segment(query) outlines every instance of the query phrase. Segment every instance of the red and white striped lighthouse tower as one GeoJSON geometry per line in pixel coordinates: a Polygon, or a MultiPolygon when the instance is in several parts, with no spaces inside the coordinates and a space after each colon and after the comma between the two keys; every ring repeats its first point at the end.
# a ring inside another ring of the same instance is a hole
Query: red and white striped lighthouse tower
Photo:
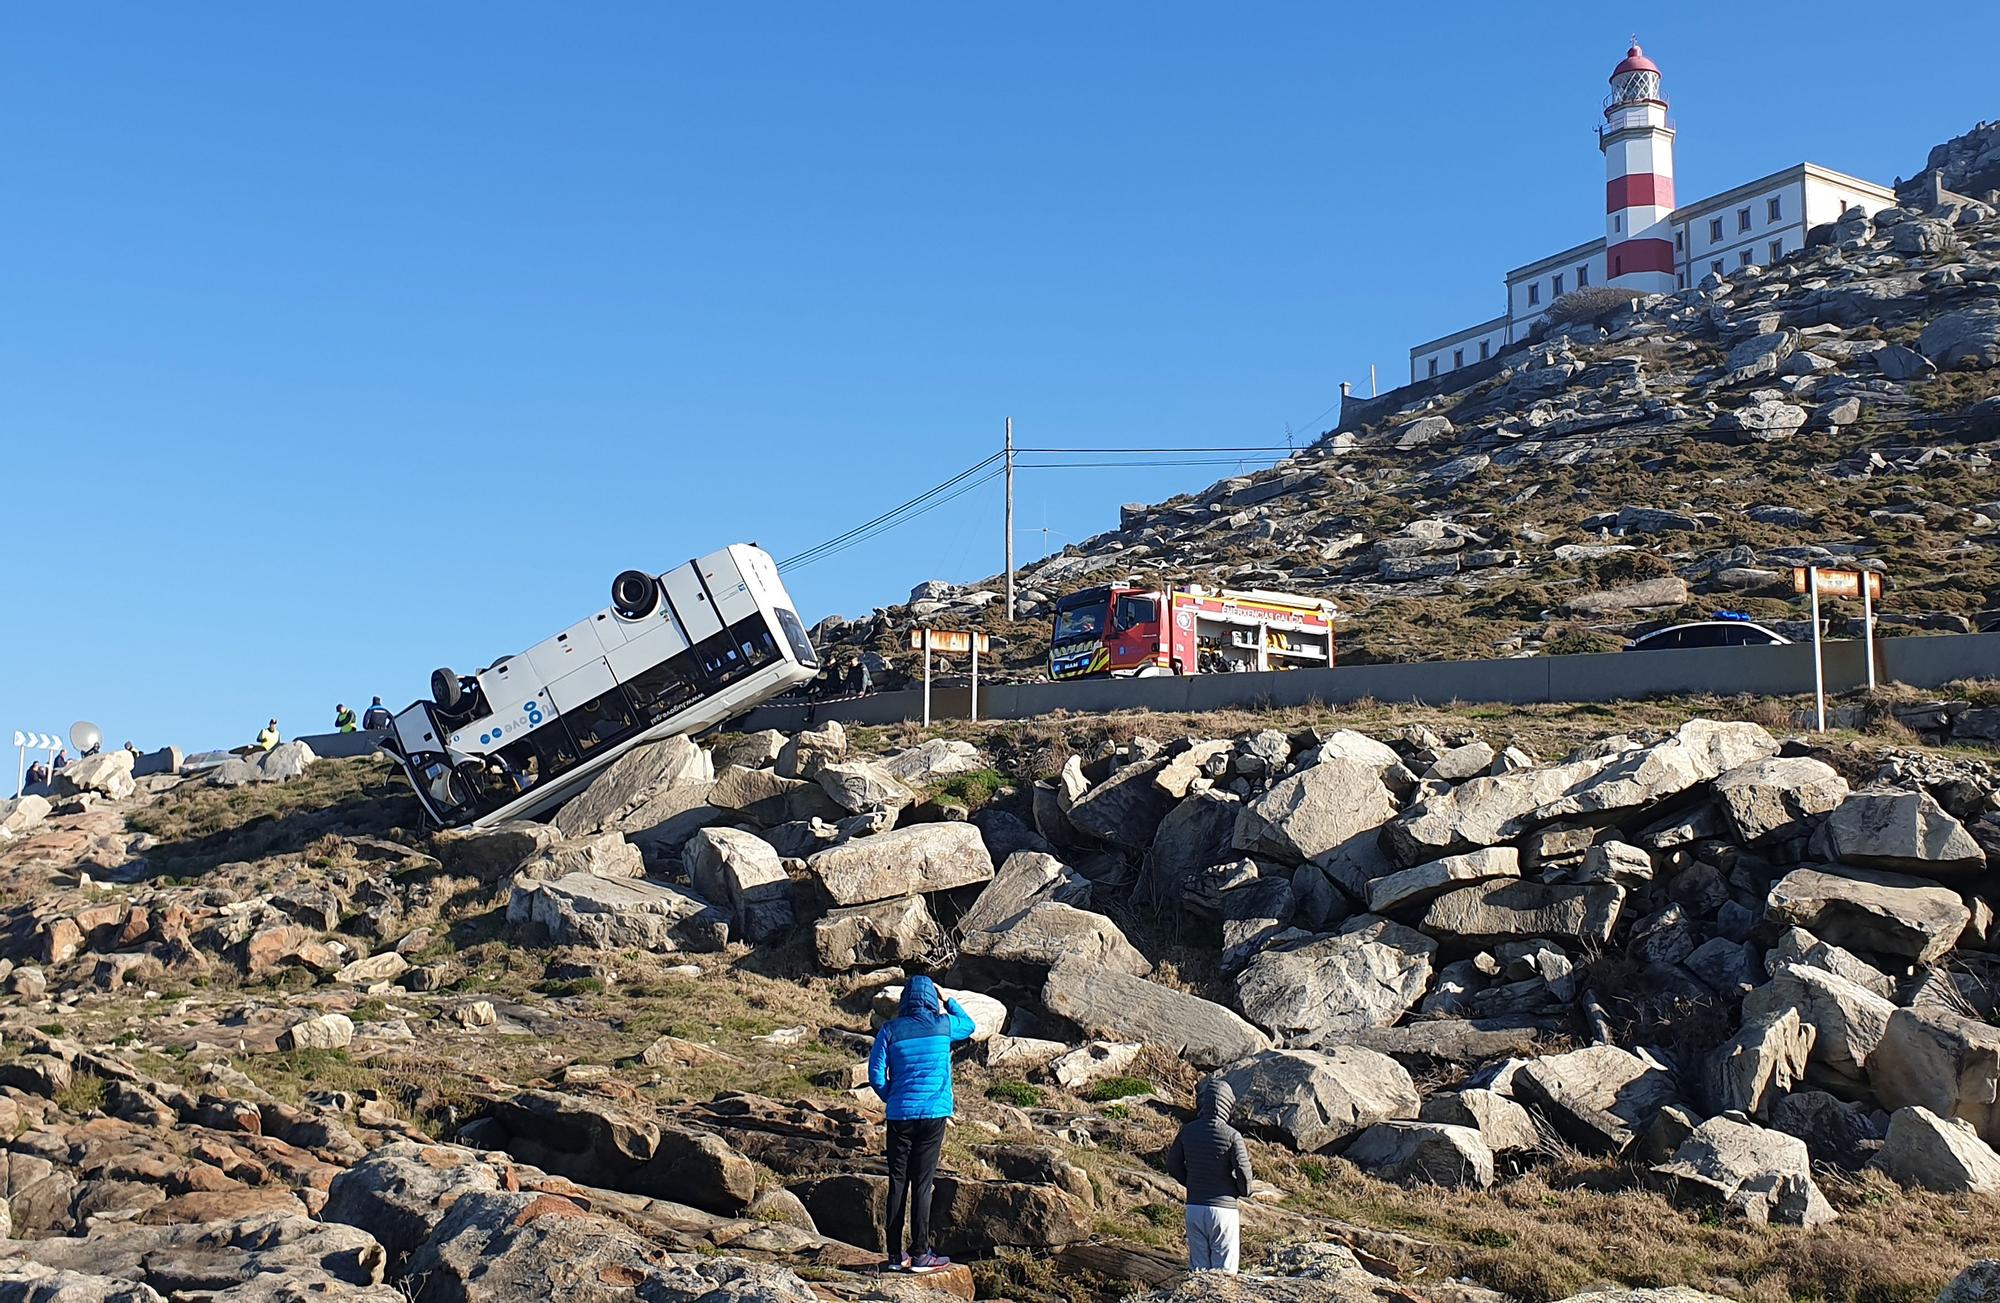
{"type": "Polygon", "coordinates": [[[1604,105],[1605,125],[1599,132],[1607,169],[1606,274],[1610,285],[1648,292],[1675,291],[1675,256],[1669,218],[1675,206],[1672,153],[1674,132],[1667,119],[1668,104],[1661,92],[1659,68],[1642,52],[1636,40],[1609,79],[1613,88],[1604,105]]]}

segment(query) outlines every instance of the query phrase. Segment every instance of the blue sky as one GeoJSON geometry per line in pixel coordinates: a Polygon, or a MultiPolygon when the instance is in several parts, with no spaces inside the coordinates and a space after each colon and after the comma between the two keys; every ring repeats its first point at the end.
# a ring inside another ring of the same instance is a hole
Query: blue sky
{"type": "MultiPolygon", "coordinates": [[[[1601,233],[1603,175],[1591,128],[1634,18],[1629,7],[1234,5],[356,4],[116,4],[15,6],[0,55],[7,202],[0,204],[0,458],[13,527],[0,655],[0,728],[61,729],[83,715],[144,746],[238,744],[276,712],[289,734],[324,729],[335,701],[408,703],[438,663],[473,669],[596,609],[619,568],[666,566],[731,540],[756,539],[782,557],[838,533],[995,451],[1008,414],[1023,445],[1273,445],[1326,428],[1339,381],[1399,378],[1408,345],[1494,313],[1503,269],[1601,233]]],[[[1961,8],[1948,41],[1873,4],[1828,3],[1810,14],[1713,3],[1670,6],[1640,33],[1675,105],[1679,194],[1692,199],[1803,159],[1885,182],[1996,108],[1990,67],[2000,9],[1961,8]]],[[[971,580],[999,569],[999,494],[994,486],[790,578],[805,616],[864,613],[930,576],[971,580]]],[[[1022,558],[1115,525],[1117,504],[1198,488],[1231,468],[1023,471],[1017,521],[1022,558]]]]}

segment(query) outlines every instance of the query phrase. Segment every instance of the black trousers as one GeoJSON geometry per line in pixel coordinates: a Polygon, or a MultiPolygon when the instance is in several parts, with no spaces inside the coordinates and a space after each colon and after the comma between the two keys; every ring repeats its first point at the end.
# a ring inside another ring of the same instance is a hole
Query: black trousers
{"type": "Polygon", "coordinates": [[[889,1176],[885,1255],[889,1261],[898,1260],[906,1205],[909,1211],[909,1253],[914,1257],[930,1252],[930,1212],[934,1179],[946,1126],[945,1118],[887,1122],[887,1164],[889,1176]]]}

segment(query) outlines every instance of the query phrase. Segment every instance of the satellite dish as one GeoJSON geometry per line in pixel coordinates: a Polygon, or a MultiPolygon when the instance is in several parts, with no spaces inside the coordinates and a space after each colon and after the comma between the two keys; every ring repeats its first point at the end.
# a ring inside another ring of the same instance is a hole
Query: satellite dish
{"type": "Polygon", "coordinates": [[[79,753],[87,752],[101,744],[102,736],[100,729],[95,724],[88,721],[78,721],[73,723],[69,732],[69,740],[79,753]]]}

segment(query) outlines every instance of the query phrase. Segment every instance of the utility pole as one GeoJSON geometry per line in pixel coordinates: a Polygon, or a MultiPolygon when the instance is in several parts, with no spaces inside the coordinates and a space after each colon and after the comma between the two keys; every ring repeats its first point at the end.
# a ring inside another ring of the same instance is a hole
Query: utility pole
{"type": "Polygon", "coordinates": [[[1012,621],[1016,618],[1016,596],[1014,554],[1014,504],[1013,481],[1014,454],[1011,417],[1006,417],[1005,424],[1004,460],[1005,506],[1004,515],[1006,580],[1005,587],[1005,603],[1007,620],[1012,621]]]}

